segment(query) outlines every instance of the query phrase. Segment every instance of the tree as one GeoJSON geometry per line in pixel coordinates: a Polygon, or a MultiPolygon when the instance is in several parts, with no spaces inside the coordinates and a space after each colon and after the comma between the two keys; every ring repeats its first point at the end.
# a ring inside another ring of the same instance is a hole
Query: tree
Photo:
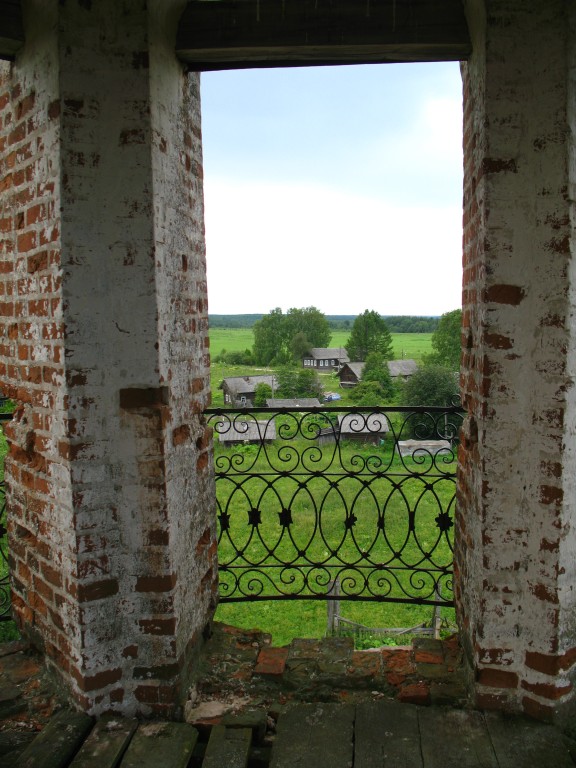
{"type": "Polygon", "coordinates": [[[287,315],[291,339],[301,333],[307,340],[311,347],[328,347],[331,337],[331,330],[328,321],[323,313],[315,307],[310,307],[298,309],[294,308],[289,309],[287,315]]]}
{"type": "Polygon", "coordinates": [[[304,332],[300,331],[291,339],[290,346],[293,360],[298,361],[308,354],[313,346],[309,341],[304,332]]]}
{"type": "Polygon", "coordinates": [[[289,399],[307,397],[320,397],[322,392],[322,388],[317,376],[316,372],[310,369],[298,369],[291,367],[284,367],[279,370],[277,374],[278,385],[277,394],[278,397],[289,399]]]}
{"type": "Polygon", "coordinates": [[[426,362],[433,364],[442,366],[452,371],[459,371],[461,352],[461,341],[462,309],[456,309],[441,316],[437,327],[432,336],[431,343],[434,351],[426,357],[426,362]]]}
{"type": "Polygon", "coordinates": [[[378,406],[382,405],[385,398],[382,388],[377,381],[362,381],[352,389],[349,395],[349,399],[354,403],[361,406],[378,406]]]}
{"type": "Polygon", "coordinates": [[[284,365],[295,359],[301,359],[302,350],[306,351],[312,347],[326,347],[330,341],[331,335],[330,327],[324,315],[315,306],[301,309],[291,308],[285,316],[280,308],[276,308],[256,322],[254,326],[254,357],[256,364],[263,365],[277,364],[284,365]]]}
{"type": "Polygon", "coordinates": [[[379,387],[382,399],[388,400],[394,396],[394,387],[386,359],[379,352],[373,352],[368,355],[362,373],[362,382],[367,383],[376,383],[379,387]]]}
{"type": "Polygon", "coordinates": [[[357,317],[353,324],[351,334],[346,345],[346,350],[351,361],[365,361],[370,353],[379,353],[385,360],[393,359],[392,341],[390,332],[383,318],[376,311],[365,310],[365,312],[357,317]]]}
{"type": "Polygon", "coordinates": [[[425,365],[413,374],[403,386],[402,397],[402,404],[408,406],[434,406],[445,407],[453,404],[459,393],[459,387],[457,377],[453,371],[439,365],[425,365]]]}
{"type": "Polygon", "coordinates": [[[273,394],[272,388],[268,383],[261,382],[256,386],[254,399],[254,403],[255,407],[265,407],[267,399],[272,398],[273,394]]]}
{"type": "Polygon", "coordinates": [[[268,365],[272,363],[287,363],[290,357],[288,347],[290,338],[285,316],[280,308],[275,308],[269,314],[265,315],[254,324],[254,343],[253,352],[256,365],[268,365]]]}

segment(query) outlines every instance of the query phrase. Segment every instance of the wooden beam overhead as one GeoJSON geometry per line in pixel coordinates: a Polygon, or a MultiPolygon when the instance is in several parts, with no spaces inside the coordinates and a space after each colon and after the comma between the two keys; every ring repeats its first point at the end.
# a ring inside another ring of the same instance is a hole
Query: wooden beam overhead
{"type": "Polygon", "coordinates": [[[21,0],[0,0],[0,59],[12,60],[18,50],[24,44],[24,32],[22,16],[21,0]]]}
{"type": "Polygon", "coordinates": [[[425,61],[456,61],[468,58],[471,52],[471,42],[461,0],[190,0],[180,20],[176,46],[178,57],[196,70],[209,70],[256,67],[425,61]]]}

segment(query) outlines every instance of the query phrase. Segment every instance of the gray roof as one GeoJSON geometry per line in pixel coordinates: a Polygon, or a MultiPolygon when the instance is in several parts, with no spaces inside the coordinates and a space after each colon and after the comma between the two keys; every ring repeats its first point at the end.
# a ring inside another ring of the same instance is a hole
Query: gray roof
{"type": "Polygon", "coordinates": [[[388,366],[391,377],[403,376],[404,377],[413,375],[418,370],[418,366],[415,360],[411,359],[404,359],[400,360],[388,361],[388,366]]]}
{"type": "Polygon", "coordinates": [[[362,374],[365,364],[364,362],[348,362],[347,366],[356,376],[360,381],[362,374]]]}
{"type": "Polygon", "coordinates": [[[336,359],[342,362],[348,362],[349,358],[344,347],[337,348],[311,348],[309,355],[304,356],[306,357],[310,356],[314,359],[336,359]]]}
{"type": "Polygon", "coordinates": [[[263,383],[269,385],[272,389],[278,386],[277,378],[273,375],[258,375],[256,376],[232,377],[225,378],[220,386],[221,390],[226,385],[229,391],[238,395],[242,394],[255,392],[257,385],[263,383]]]}
{"type": "Polygon", "coordinates": [[[271,408],[290,408],[294,407],[315,408],[321,406],[320,401],[316,398],[283,399],[274,398],[266,399],[267,406],[271,408]]]}
{"type": "Polygon", "coordinates": [[[219,440],[222,442],[258,442],[266,440],[274,440],[276,437],[276,428],[274,420],[264,421],[244,421],[236,419],[229,424],[229,429],[227,423],[225,431],[219,433],[219,440]]]}
{"type": "Polygon", "coordinates": [[[349,413],[338,417],[341,434],[382,434],[388,432],[390,428],[388,420],[384,414],[376,413],[349,413]]]}
{"type": "MultiPolygon", "coordinates": [[[[404,377],[413,375],[418,370],[418,366],[415,360],[411,359],[398,360],[388,361],[387,363],[390,375],[393,378],[400,376],[404,377]]],[[[347,366],[356,376],[361,381],[365,364],[364,362],[348,362],[347,366]]]]}

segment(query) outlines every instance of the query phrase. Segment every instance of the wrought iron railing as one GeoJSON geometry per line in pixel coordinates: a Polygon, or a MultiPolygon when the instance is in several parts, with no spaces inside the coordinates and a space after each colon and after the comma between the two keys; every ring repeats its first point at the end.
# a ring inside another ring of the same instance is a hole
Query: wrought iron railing
{"type": "Polygon", "coordinates": [[[319,409],[209,409],[205,414],[214,431],[219,551],[220,598],[224,602],[294,599],[336,599],[334,585],[338,583],[338,600],[359,600],[453,606],[453,536],[457,443],[463,411],[457,406],[446,408],[411,408],[323,407],[319,409]]]}

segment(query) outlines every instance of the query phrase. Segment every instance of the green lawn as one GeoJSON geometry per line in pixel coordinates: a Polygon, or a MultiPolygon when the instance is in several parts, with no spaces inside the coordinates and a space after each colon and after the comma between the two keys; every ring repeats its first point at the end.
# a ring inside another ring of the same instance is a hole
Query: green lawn
{"type": "MultiPolygon", "coordinates": [[[[252,348],[254,342],[252,329],[228,329],[216,328],[210,330],[210,343],[211,355],[214,360],[223,350],[228,352],[241,351],[252,348]]],[[[423,355],[432,352],[431,341],[432,333],[405,333],[403,334],[392,334],[394,353],[395,359],[410,358],[421,361],[423,355]]],[[[344,347],[349,337],[349,332],[339,331],[333,333],[330,346],[335,348],[344,347]]]]}
{"type": "MultiPolygon", "coordinates": [[[[312,448],[303,441],[276,441],[267,458],[253,446],[228,449],[216,446],[216,461],[232,462],[223,477],[217,480],[218,510],[229,518],[220,536],[219,558],[221,565],[245,569],[242,579],[247,590],[258,590],[258,563],[274,563],[279,567],[263,578],[277,581],[287,593],[295,594],[302,578],[295,566],[310,568],[310,560],[317,566],[313,571],[322,577],[340,572],[341,579],[358,577],[352,565],[385,564],[388,569],[372,571],[370,584],[393,572],[391,597],[403,599],[405,595],[395,582],[403,584],[409,595],[420,596],[413,582],[421,577],[420,568],[450,568],[452,531],[441,533],[435,521],[440,511],[453,515],[454,479],[440,477],[435,470],[413,479],[410,472],[424,470],[407,459],[403,465],[393,453],[390,438],[387,447],[361,447],[345,443],[334,459],[334,448],[312,449],[307,462],[297,458],[312,448]],[[291,510],[291,525],[281,526],[279,515],[285,507],[291,510]],[[250,509],[261,509],[261,518],[257,525],[249,523],[250,509]],[[383,462],[377,467],[385,476],[374,478],[372,461],[383,462]],[[348,531],[344,521],[352,512],[356,520],[348,531]],[[282,574],[295,582],[280,580],[282,574]],[[361,474],[347,474],[348,469],[361,474]]],[[[272,634],[274,645],[284,645],[294,637],[319,637],[326,632],[327,606],[324,601],[291,601],[221,604],[216,619],[247,628],[257,627],[272,634]]],[[[341,616],[369,627],[410,627],[431,622],[433,607],[407,604],[341,601],[341,616]]],[[[453,624],[454,610],[443,607],[442,617],[453,624]]],[[[233,583],[231,577],[223,570],[221,584],[233,583]]]]}

